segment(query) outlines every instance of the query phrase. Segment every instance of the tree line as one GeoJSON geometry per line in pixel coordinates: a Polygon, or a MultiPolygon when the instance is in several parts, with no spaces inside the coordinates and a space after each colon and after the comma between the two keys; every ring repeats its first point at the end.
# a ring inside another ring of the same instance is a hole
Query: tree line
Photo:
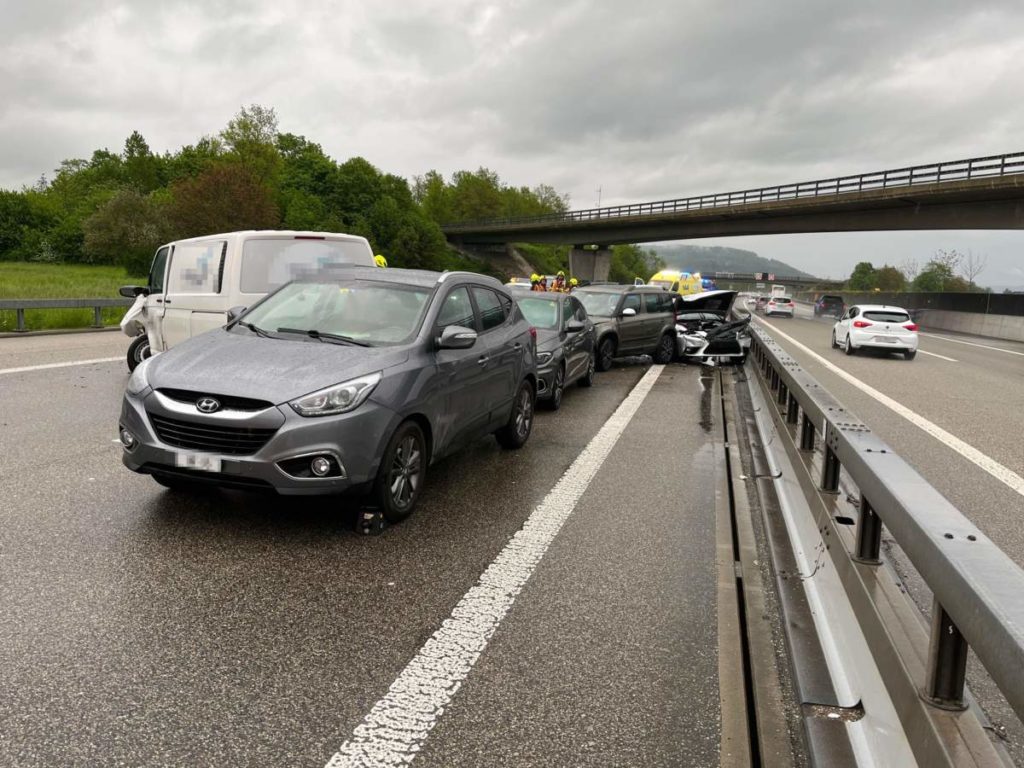
{"type": "MultiPolygon", "coordinates": [[[[98,148],[89,159],[65,159],[52,176],[20,190],[0,190],[0,260],[123,265],[134,276],[146,275],[154,250],[162,243],[182,238],[245,229],[285,229],[345,232],[367,237],[375,252],[384,253],[392,266],[441,270],[466,268],[487,271],[489,267],[449,248],[439,225],[474,219],[557,213],[568,209],[568,197],[543,184],[534,188],[509,186],[489,169],[456,172],[447,180],[434,170],[412,180],[381,171],[359,156],[340,163],[326,154],[320,145],[300,135],[280,132],[274,109],[254,104],[241,109],[222,131],[172,152],[154,153],[138,130],[129,135],[120,153],[98,148]]],[[[655,265],[649,255],[631,246],[616,249],[617,269],[632,280],[634,270],[655,265]]],[[[539,250],[543,268],[566,266],[567,249],[551,248],[539,250]]]]}
{"type": "Polygon", "coordinates": [[[861,262],[856,265],[845,287],[852,291],[872,291],[876,290],[890,292],[910,291],[917,292],[966,292],[987,290],[977,286],[975,280],[987,265],[987,257],[982,254],[974,254],[971,250],[965,253],[954,250],[939,250],[922,267],[916,259],[908,259],[899,267],[887,265],[877,268],[870,262],[861,262]]]}

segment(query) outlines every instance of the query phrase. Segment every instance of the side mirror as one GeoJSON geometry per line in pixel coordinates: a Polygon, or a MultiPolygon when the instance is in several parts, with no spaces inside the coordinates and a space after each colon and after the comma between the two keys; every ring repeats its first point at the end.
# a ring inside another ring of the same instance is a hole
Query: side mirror
{"type": "Polygon", "coordinates": [[[142,286],[121,286],[118,292],[121,297],[133,299],[140,295],[148,295],[149,291],[148,287],[142,286]]]}
{"type": "Polygon", "coordinates": [[[246,311],[247,307],[245,306],[237,306],[230,308],[227,312],[227,322],[232,323],[236,320],[246,311]]]}
{"type": "Polygon", "coordinates": [[[635,309],[631,308],[627,308],[622,310],[621,315],[624,317],[632,317],[637,314],[635,309]]]}
{"type": "Polygon", "coordinates": [[[462,326],[452,325],[444,328],[437,340],[437,345],[438,349],[466,349],[471,347],[476,343],[477,337],[476,331],[462,326]]]}
{"type": "Polygon", "coordinates": [[[581,332],[585,330],[585,324],[577,320],[571,320],[566,324],[566,329],[567,333],[577,333],[581,332]]]}

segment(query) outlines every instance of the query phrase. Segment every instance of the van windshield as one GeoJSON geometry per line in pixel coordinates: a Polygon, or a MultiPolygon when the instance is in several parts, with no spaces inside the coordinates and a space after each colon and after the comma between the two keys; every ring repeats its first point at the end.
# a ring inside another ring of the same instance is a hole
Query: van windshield
{"type": "Polygon", "coordinates": [[[308,278],[316,275],[326,268],[339,265],[351,265],[374,266],[373,256],[364,242],[334,239],[318,239],[298,237],[270,237],[266,238],[250,238],[243,242],[240,287],[241,293],[266,294],[294,279],[308,278]]]}

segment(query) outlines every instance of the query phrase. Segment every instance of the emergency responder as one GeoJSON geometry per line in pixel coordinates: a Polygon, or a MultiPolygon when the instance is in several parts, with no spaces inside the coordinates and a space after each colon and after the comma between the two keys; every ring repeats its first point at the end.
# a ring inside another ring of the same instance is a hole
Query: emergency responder
{"type": "Polygon", "coordinates": [[[577,278],[574,277],[569,280],[569,286],[568,290],[570,293],[575,290],[578,286],[579,282],[577,278]]]}
{"type": "Polygon", "coordinates": [[[541,286],[541,279],[540,274],[534,273],[531,276],[531,291],[537,292],[546,290],[541,286]]]}
{"type": "Polygon", "coordinates": [[[550,290],[557,292],[566,292],[566,288],[565,275],[564,271],[559,270],[551,287],[550,290]]]}
{"type": "Polygon", "coordinates": [[[377,267],[383,268],[387,268],[388,264],[386,258],[381,254],[377,254],[374,258],[375,263],[377,267]]]}

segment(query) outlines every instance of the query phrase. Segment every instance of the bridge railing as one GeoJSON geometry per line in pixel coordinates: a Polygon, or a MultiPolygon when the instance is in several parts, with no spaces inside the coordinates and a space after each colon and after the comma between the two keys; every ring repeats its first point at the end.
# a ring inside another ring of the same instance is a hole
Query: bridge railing
{"type": "Polygon", "coordinates": [[[488,226],[551,223],[580,222],[627,217],[677,213],[686,211],[797,199],[833,196],[874,190],[1024,174],[1024,152],[936,163],[862,174],[700,196],[608,207],[586,209],[528,217],[499,218],[445,225],[445,231],[451,233],[488,226]]]}
{"type": "MultiPolygon", "coordinates": [[[[817,484],[823,494],[839,492],[840,470],[845,471],[859,490],[859,513],[853,550],[845,554],[862,568],[879,568],[883,525],[906,554],[935,597],[924,679],[914,681],[924,700],[942,709],[964,709],[967,648],[971,647],[1016,714],[1024,720],[1024,571],[879,437],[822,388],[770,335],[757,328],[752,329],[752,363],[764,380],[801,451],[813,454],[819,442],[822,456],[817,484]]],[[[843,556],[832,547],[833,557],[843,556]]]]}

